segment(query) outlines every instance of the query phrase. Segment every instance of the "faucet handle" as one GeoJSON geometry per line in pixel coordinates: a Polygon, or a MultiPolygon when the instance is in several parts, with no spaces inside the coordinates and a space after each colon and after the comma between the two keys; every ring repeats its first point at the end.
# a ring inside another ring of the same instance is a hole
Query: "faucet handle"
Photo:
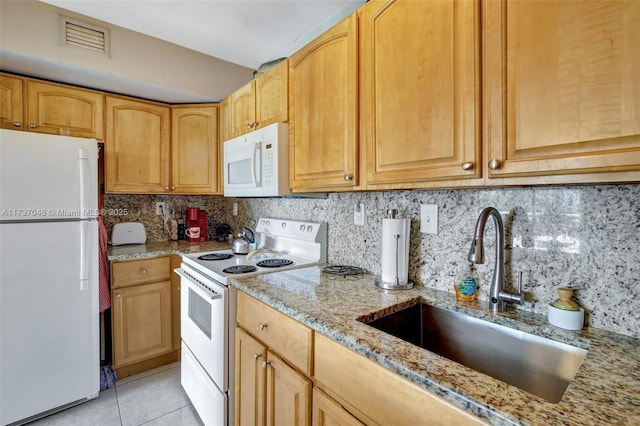
{"type": "Polygon", "coordinates": [[[520,271],[518,280],[518,284],[517,291],[518,293],[522,293],[522,281],[523,273],[524,272],[520,271]]]}

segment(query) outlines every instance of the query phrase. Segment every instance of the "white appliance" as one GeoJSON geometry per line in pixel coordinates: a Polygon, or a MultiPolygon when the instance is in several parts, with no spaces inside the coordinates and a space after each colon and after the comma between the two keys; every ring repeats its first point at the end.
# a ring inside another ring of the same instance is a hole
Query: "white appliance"
{"type": "Polygon", "coordinates": [[[99,391],[98,234],[97,215],[97,140],[0,129],[0,424],[23,423],[96,397],[99,391]]]}
{"type": "Polygon", "coordinates": [[[288,125],[284,123],[275,123],[265,127],[227,141],[223,143],[224,165],[224,195],[236,197],[263,197],[289,195],[289,161],[288,125]]]}
{"type": "Polygon", "coordinates": [[[235,255],[229,250],[184,255],[181,268],[175,270],[181,277],[181,330],[182,346],[181,383],[205,425],[233,425],[234,337],[236,311],[235,291],[227,287],[228,277],[241,277],[306,267],[326,262],[327,230],[326,223],[306,222],[268,218],[260,218],[255,233],[259,242],[257,254],[235,255]]]}
{"type": "Polygon", "coordinates": [[[114,224],[112,231],[111,242],[112,246],[126,245],[145,244],[146,240],[146,231],[144,225],[139,222],[123,222],[121,223],[114,224]]]}

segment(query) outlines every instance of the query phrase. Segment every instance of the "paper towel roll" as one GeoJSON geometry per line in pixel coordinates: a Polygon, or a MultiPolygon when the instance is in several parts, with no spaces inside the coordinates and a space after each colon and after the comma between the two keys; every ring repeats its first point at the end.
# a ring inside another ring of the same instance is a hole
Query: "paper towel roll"
{"type": "Polygon", "coordinates": [[[406,218],[384,218],[382,221],[383,234],[382,235],[382,269],[381,278],[383,282],[403,284],[408,283],[408,261],[409,243],[410,219],[406,218]]]}

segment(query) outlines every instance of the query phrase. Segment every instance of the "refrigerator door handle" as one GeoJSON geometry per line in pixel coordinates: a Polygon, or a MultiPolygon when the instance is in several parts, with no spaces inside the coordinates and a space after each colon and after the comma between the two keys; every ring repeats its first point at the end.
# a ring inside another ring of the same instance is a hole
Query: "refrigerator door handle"
{"type": "Polygon", "coordinates": [[[89,201],[87,196],[88,186],[90,182],[89,175],[89,158],[88,153],[86,148],[79,148],[79,165],[80,177],[79,181],[80,185],[80,209],[81,209],[79,217],[83,220],[92,216],[90,210],[92,208],[96,206],[88,206],[87,203],[89,201]]]}
{"type": "Polygon", "coordinates": [[[89,263],[90,265],[89,256],[91,252],[88,246],[88,242],[90,234],[90,222],[85,220],[80,222],[80,290],[84,291],[88,290],[89,286],[89,263]]]}

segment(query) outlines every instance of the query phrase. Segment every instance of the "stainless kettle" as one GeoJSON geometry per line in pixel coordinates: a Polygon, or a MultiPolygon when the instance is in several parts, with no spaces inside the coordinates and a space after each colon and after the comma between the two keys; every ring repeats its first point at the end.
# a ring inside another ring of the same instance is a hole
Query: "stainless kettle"
{"type": "Polygon", "coordinates": [[[245,254],[249,253],[251,245],[254,241],[255,236],[252,230],[247,227],[244,227],[243,231],[238,234],[237,238],[234,239],[232,243],[232,252],[235,254],[245,254]],[[247,237],[247,233],[249,233],[251,237],[247,237]]]}

